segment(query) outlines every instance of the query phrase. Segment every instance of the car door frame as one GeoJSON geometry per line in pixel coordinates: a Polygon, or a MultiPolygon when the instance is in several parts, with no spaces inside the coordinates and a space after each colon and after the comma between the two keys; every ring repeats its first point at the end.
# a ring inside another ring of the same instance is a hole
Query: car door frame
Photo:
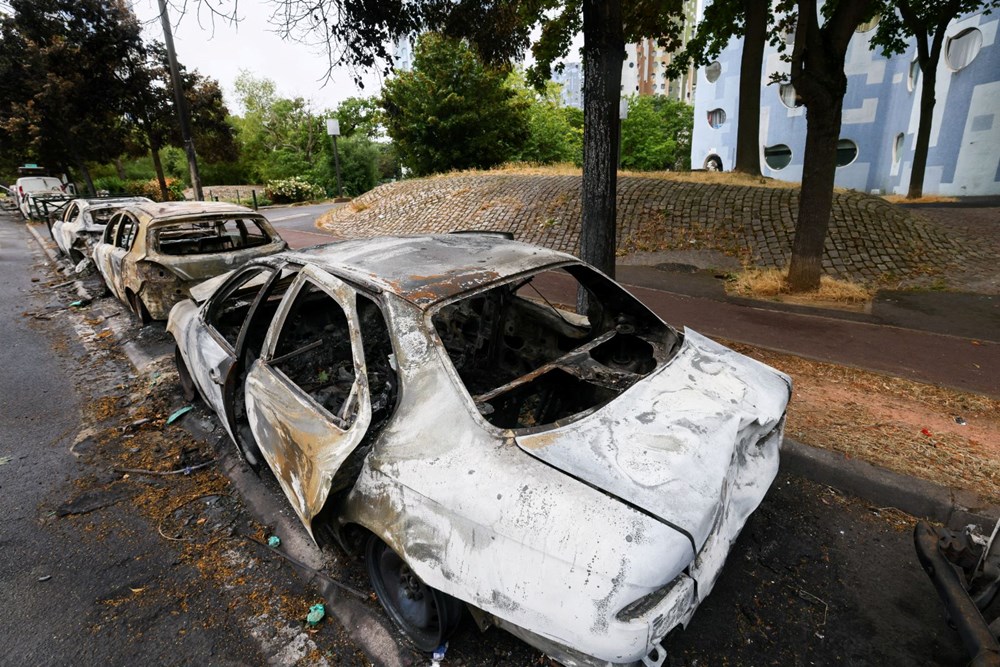
{"type": "Polygon", "coordinates": [[[112,285],[112,290],[120,300],[128,304],[131,309],[132,305],[127,298],[127,286],[125,278],[125,270],[127,259],[139,236],[143,231],[143,227],[138,219],[124,209],[121,213],[122,220],[115,231],[113,244],[108,254],[108,259],[112,285]],[[135,226],[135,232],[127,248],[119,245],[125,226],[126,221],[132,222],[135,226]]]}
{"type": "MultiPolygon", "coordinates": [[[[307,284],[311,283],[333,299],[344,310],[350,335],[355,377],[351,392],[358,405],[354,420],[344,428],[332,420],[327,420],[330,426],[344,435],[344,446],[338,448],[340,461],[333,470],[324,470],[331,478],[348,457],[363,441],[371,424],[371,400],[357,308],[357,288],[346,281],[310,265],[305,265],[288,288],[269,326],[260,355],[248,371],[248,379],[285,390],[299,405],[323,416],[332,416],[340,421],[339,415],[333,415],[279,369],[271,365],[279,336],[285,325],[293,304],[307,284]],[[265,376],[254,378],[254,374],[265,376]]],[[[318,502],[308,503],[301,495],[297,495],[293,480],[286,479],[288,469],[295,460],[292,443],[272,441],[283,438],[261,438],[251,416],[255,408],[250,403],[251,391],[247,389],[244,396],[248,418],[260,449],[304,526],[313,535],[312,520],[321,512],[329,491],[329,484],[323,489],[318,502]]],[[[281,424],[276,431],[286,436],[292,430],[281,424]]],[[[345,405],[352,399],[349,395],[345,405]]],[[[306,487],[308,483],[298,485],[306,487]]]]}

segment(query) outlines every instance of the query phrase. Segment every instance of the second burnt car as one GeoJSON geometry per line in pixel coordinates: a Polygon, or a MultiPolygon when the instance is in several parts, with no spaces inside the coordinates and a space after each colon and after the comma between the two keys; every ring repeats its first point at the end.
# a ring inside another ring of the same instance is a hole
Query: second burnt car
{"type": "Polygon", "coordinates": [[[251,465],[268,464],[306,530],[319,543],[332,542],[364,558],[376,594],[390,617],[418,648],[429,651],[443,643],[467,607],[480,627],[501,626],[566,665],[659,665],[665,657],[661,641],[674,627],[685,625],[715,583],[734,540],[776,476],[790,378],[689,330],[677,332],[611,279],[571,256],[487,234],[355,240],[273,255],[202,285],[172,310],[167,327],[177,342],[176,360],[186,394],[201,393],[251,465]],[[585,312],[561,304],[576,304],[578,292],[585,294],[585,312]]]}
{"type": "Polygon", "coordinates": [[[282,251],[288,246],[263,216],[243,206],[214,202],[169,202],[138,204],[122,209],[111,218],[93,252],[93,259],[109,290],[132,309],[142,322],[166,319],[173,305],[189,297],[190,288],[203,281],[241,266],[249,260],[282,251]]]}
{"type": "Polygon", "coordinates": [[[61,216],[51,224],[51,235],[60,251],[76,263],[91,256],[93,247],[103,236],[107,223],[117,210],[127,206],[154,203],[151,199],[144,197],[105,197],[101,198],[82,198],[71,201],[65,206],[61,216]]]}

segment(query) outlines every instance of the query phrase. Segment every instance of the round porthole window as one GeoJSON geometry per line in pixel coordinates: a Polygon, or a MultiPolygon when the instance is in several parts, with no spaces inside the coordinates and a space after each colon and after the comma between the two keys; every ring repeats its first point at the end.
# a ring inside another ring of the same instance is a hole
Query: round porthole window
{"type": "Polygon", "coordinates": [[[726,114],[724,110],[719,108],[708,111],[707,119],[710,126],[715,129],[719,128],[726,122],[726,114]]]}
{"type": "Polygon", "coordinates": [[[791,148],[784,144],[771,145],[764,148],[764,156],[766,165],[774,170],[780,170],[786,167],[790,164],[792,156],[791,148]]]}
{"type": "Polygon", "coordinates": [[[721,64],[718,60],[708,65],[705,69],[705,75],[708,82],[713,83],[718,80],[718,79],[721,74],[721,64]]]}
{"type": "Polygon", "coordinates": [[[872,19],[866,22],[859,24],[855,31],[858,33],[865,33],[870,31],[874,29],[878,24],[880,20],[880,15],[876,14],[872,19]]]}
{"type": "Polygon", "coordinates": [[[921,70],[919,60],[915,57],[911,62],[909,67],[907,85],[909,91],[912,92],[916,89],[921,70]]]}
{"type": "Polygon", "coordinates": [[[960,70],[969,65],[978,54],[982,46],[983,34],[976,28],[969,28],[948,39],[946,49],[946,58],[948,66],[953,70],[960,70]]]}
{"type": "Polygon", "coordinates": [[[800,97],[791,83],[788,82],[779,84],[779,95],[783,105],[790,109],[802,106],[802,102],[800,97]]]}
{"type": "Polygon", "coordinates": [[[893,163],[898,164],[901,160],[905,144],[905,136],[903,132],[896,135],[893,146],[893,163]]]}
{"type": "Polygon", "coordinates": [[[837,154],[836,161],[837,167],[843,167],[849,165],[857,158],[858,152],[858,147],[852,140],[846,139],[839,139],[837,147],[837,154]]]}

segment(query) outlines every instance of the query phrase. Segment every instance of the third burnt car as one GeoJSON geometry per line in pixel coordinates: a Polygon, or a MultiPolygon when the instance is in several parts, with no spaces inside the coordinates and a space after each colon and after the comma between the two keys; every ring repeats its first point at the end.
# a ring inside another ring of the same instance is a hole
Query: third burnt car
{"type": "Polygon", "coordinates": [[[152,200],[145,197],[104,197],[102,198],[81,198],[73,200],[66,205],[61,216],[51,224],[51,235],[60,251],[69,257],[72,262],[76,263],[91,256],[93,247],[102,237],[108,222],[115,212],[126,206],[142,204],[153,204],[152,200]]]}
{"type": "Polygon", "coordinates": [[[245,207],[218,202],[150,202],[131,206],[117,212],[108,223],[100,240],[94,247],[93,258],[110,291],[133,310],[142,322],[166,319],[172,306],[188,297],[191,286],[240,266],[250,260],[283,251],[287,245],[263,216],[245,207]]]}
{"type": "Polygon", "coordinates": [[[390,617],[421,650],[433,650],[446,639],[467,606],[481,626],[499,625],[567,665],[661,664],[662,640],[671,629],[686,623],[713,586],[735,538],[775,478],[790,381],[787,376],[688,330],[675,331],[614,281],[569,255],[487,234],[352,240],[263,258],[193,289],[171,312],[168,328],[177,342],[177,364],[186,392],[202,394],[250,463],[269,465],[306,530],[318,542],[333,542],[364,557],[374,589],[390,617]],[[585,294],[585,311],[574,309],[578,292],[585,294]]]}

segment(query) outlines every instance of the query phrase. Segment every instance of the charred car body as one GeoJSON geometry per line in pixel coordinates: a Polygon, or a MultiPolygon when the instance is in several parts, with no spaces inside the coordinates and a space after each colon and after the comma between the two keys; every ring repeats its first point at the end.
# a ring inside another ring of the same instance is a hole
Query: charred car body
{"type": "Polygon", "coordinates": [[[171,311],[168,329],[176,339],[178,369],[186,391],[201,393],[251,464],[266,460],[310,535],[364,555],[373,586],[389,615],[421,650],[434,649],[450,633],[466,604],[481,627],[497,624],[568,665],[657,664],[665,657],[659,642],[673,627],[686,624],[714,584],[732,543],[774,479],[790,387],[789,377],[690,331],[676,332],[613,281],[569,255],[483,234],[347,241],[268,257],[198,287],[171,311]],[[555,307],[575,301],[579,288],[586,291],[586,313],[555,307]]]}
{"type": "Polygon", "coordinates": [[[62,214],[51,226],[51,234],[60,251],[76,263],[91,256],[93,247],[101,238],[110,219],[117,210],[130,205],[153,204],[152,200],[145,197],[124,197],[106,198],[76,199],[67,204],[62,214]]]}
{"type": "Polygon", "coordinates": [[[110,219],[93,251],[93,259],[109,290],[132,309],[143,322],[166,319],[171,308],[177,302],[187,298],[191,287],[205,280],[234,269],[252,259],[280,252],[288,247],[264,217],[242,206],[211,202],[170,202],[135,205],[121,210],[110,219]]]}

